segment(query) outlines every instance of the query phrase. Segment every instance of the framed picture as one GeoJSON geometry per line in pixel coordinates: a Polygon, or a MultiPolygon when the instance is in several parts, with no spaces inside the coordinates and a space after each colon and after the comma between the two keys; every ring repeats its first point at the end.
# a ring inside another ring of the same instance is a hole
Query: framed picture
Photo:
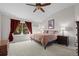
{"type": "Polygon", "coordinates": [[[48,29],[54,29],[54,19],[50,19],[52,20],[48,20],[48,29]]]}

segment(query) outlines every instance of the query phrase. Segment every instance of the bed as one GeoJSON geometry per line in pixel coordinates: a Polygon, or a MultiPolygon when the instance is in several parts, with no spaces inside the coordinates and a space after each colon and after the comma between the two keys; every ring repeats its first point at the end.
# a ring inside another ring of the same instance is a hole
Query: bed
{"type": "Polygon", "coordinates": [[[45,49],[46,47],[46,46],[48,43],[49,42],[53,41],[57,39],[57,35],[55,30],[50,31],[52,30],[46,30],[42,33],[36,33],[31,35],[31,39],[35,40],[36,41],[41,43],[42,45],[42,47],[43,45],[45,49]]]}

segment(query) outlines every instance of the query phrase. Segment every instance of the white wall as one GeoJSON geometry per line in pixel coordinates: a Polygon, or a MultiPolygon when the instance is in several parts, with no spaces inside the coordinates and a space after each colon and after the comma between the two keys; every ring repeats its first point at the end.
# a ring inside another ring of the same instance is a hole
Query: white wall
{"type": "Polygon", "coordinates": [[[0,11],[1,15],[1,39],[4,40],[8,40],[9,35],[10,31],[10,19],[12,18],[16,18],[16,17],[12,15],[5,12],[0,11]]]}
{"type": "MultiPolygon", "coordinates": [[[[9,35],[10,31],[10,19],[15,17],[13,16],[2,13],[2,17],[1,26],[1,33],[2,31],[1,36],[3,40],[8,40],[9,35]]],[[[12,35],[14,36],[14,38],[13,42],[25,41],[27,39],[25,37],[27,36],[20,35],[22,36],[18,35],[20,36],[16,35],[12,35]]]]}
{"type": "Polygon", "coordinates": [[[3,40],[7,40],[9,35],[10,29],[10,18],[6,15],[2,14],[2,18],[1,25],[1,33],[2,31],[1,36],[3,40]]]}
{"type": "Polygon", "coordinates": [[[0,41],[1,39],[1,13],[0,15],[0,41]]]}
{"type": "MultiPolygon", "coordinates": [[[[9,35],[10,31],[10,19],[13,18],[19,20],[23,20],[21,19],[20,19],[12,15],[1,12],[1,18],[2,16],[1,20],[2,19],[0,24],[1,26],[0,30],[1,28],[1,34],[2,40],[8,40],[9,35]]],[[[13,42],[16,42],[25,41],[30,38],[27,38],[30,36],[28,35],[13,35],[14,39],[13,42]]],[[[34,28],[33,29],[34,31],[34,28]]]]}
{"type": "Polygon", "coordinates": [[[75,5],[75,18],[78,22],[79,20],[79,4],[75,5]]]}
{"type": "MultiPolygon", "coordinates": [[[[69,46],[74,46],[75,43],[74,43],[76,39],[75,36],[76,38],[76,33],[75,28],[76,30],[75,23],[75,7],[73,6],[66,8],[58,12],[57,12],[49,17],[49,18],[46,19],[48,20],[52,19],[50,18],[55,19],[55,29],[59,31],[60,34],[61,25],[63,25],[61,24],[66,25],[67,23],[65,35],[68,36],[69,36],[69,46]]],[[[45,26],[46,29],[48,25],[47,26],[48,22],[46,20],[44,21],[43,22],[45,26]]]]}

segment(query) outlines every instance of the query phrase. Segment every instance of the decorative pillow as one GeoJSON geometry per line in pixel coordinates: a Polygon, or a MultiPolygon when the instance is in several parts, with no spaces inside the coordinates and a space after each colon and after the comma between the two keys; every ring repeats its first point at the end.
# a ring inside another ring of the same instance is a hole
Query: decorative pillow
{"type": "Polygon", "coordinates": [[[50,32],[48,30],[44,30],[44,32],[42,33],[48,34],[50,32]]]}
{"type": "Polygon", "coordinates": [[[52,29],[46,29],[46,31],[45,29],[43,33],[46,34],[56,34],[58,32],[56,30],[52,29]]]}

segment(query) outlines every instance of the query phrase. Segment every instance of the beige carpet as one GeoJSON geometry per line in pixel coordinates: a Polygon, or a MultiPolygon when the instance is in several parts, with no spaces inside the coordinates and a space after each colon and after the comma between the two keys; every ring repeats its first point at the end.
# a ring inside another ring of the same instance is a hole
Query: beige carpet
{"type": "Polygon", "coordinates": [[[20,42],[14,43],[10,43],[9,48],[8,55],[11,56],[76,56],[77,54],[75,50],[67,48],[67,47],[61,45],[55,44],[52,45],[46,48],[48,49],[44,50],[44,48],[42,46],[35,42],[30,40],[27,41],[20,42]]]}

